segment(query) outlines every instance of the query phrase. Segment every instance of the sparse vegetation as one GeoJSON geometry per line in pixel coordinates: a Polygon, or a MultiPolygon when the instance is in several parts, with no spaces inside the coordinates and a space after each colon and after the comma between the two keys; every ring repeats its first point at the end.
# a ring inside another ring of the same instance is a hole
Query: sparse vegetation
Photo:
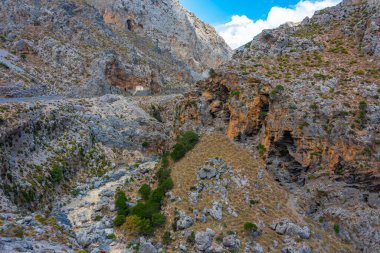
{"type": "Polygon", "coordinates": [[[230,96],[231,98],[234,97],[239,97],[240,93],[239,91],[235,90],[234,90],[230,92],[230,96]]]}
{"type": "Polygon", "coordinates": [[[169,231],[166,231],[163,235],[162,240],[162,244],[165,245],[170,245],[172,240],[171,237],[171,235],[169,231]]]}
{"type": "Polygon", "coordinates": [[[278,85],[270,92],[269,96],[271,100],[273,100],[284,91],[284,86],[280,85],[278,85]]]}
{"type": "Polygon", "coordinates": [[[54,163],[52,170],[50,172],[51,177],[53,182],[57,184],[61,182],[63,178],[63,170],[61,166],[57,163],[55,165],[54,163]]]}
{"type": "Polygon", "coordinates": [[[244,230],[248,232],[257,231],[258,228],[256,224],[248,222],[249,223],[245,223],[244,226],[244,230]]]}
{"type": "Polygon", "coordinates": [[[186,241],[187,241],[188,244],[193,245],[195,244],[195,233],[193,230],[189,236],[188,236],[186,241]]]}
{"type": "Polygon", "coordinates": [[[264,145],[262,144],[258,144],[256,148],[258,151],[261,157],[264,157],[265,153],[266,153],[266,149],[264,145]]]}
{"type": "Polygon", "coordinates": [[[218,74],[216,72],[212,67],[209,71],[209,75],[212,79],[213,78],[218,74]]]}
{"type": "Polygon", "coordinates": [[[334,224],[333,227],[334,230],[336,234],[339,234],[340,230],[340,226],[338,224],[334,224]]]}

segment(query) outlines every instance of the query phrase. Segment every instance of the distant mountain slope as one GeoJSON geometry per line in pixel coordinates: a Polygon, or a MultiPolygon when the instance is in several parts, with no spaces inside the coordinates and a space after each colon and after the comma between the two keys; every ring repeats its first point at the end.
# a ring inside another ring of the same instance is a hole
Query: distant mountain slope
{"type": "Polygon", "coordinates": [[[181,89],[204,76],[204,72],[228,60],[232,51],[210,26],[205,24],[181,7],[178,1],[151,2],[137,1],[39,1],[19,0],[17,1],[1,1],[0,6],[0,43],[3,50],[0,56],[2,77],[0,77],[0,86],[1,96],[28,96],[52,94],[60,94],[72,96],[90,96],[108,93],[123,93],[139,85],[155,93],[168,92],[172,89],[181,89]]]}

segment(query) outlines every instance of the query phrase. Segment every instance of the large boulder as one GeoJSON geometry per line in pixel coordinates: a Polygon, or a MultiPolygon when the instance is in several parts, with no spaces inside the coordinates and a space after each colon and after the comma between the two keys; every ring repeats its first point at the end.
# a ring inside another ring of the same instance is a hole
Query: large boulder
{"type": "Polygon", "coordinates": [[[215,232],[212,230],[208,228],[207,227],[206,231],[196,232],[195,237],[195,241],[196,247],[198,250],[203,252],[207,250],[211,247],[213,239],[214,235],[215,237],[215,232]]]}

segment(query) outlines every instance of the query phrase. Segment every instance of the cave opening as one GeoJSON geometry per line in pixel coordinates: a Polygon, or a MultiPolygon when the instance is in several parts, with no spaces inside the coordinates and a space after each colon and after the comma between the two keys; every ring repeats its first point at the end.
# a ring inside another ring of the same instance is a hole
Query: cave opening
{"type": "Polygon", "coordinates": [[[127,29],[130,31],[134,30],[133,29],[133,23],[131,19],[129,19],[126,21],[127,25],[127,29]]]}
{"type": "Polygon", "coordinates": [[[267,168],[274,173],[277,181],[284,183],[295,183],[300,186],[304,185],[306,180],[305,178],[305,174],[308,170],[308,167],[305,167],[297,161],[296,162],[295,158],[290,154],[296,151],[296,144],[292,135],[290,131],[284,131],[282,138],[280,140],[273,142],[273,140],[268,154],[267,161],[267,168]]]}

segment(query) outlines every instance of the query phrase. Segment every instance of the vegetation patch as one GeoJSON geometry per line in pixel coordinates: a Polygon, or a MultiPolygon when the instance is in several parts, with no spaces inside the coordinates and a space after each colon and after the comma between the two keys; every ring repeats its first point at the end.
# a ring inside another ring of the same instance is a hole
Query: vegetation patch
{"type": "MultiPolygon", "coordinates": [[[[132,234],[151,235],[154,233],[155,228],[163,226],[166,221],[166,217],[161,211],[162,204],[165,197],[165,193],[172,189],[175,184],[170,176],[171,170],[169,167],[170,162],[169,157],[176,161],[182,158],[186,153],[188,151],[192,149],[198,141],[199,137],[195,132],[187,131],[177,138],[177,142],[174,146],[171,152],[166,152],[162,155],[160,168],[156,173],[155,178],[157,179],[158,183],[157,187],[153,190],[149,184],[143,184],[138,191],[142,198],[135,206],[128,208],[127,203],[127,199],[124,191],[118,191],[115,195],[115,208],[118,214],[114,221],[114,225],[118,226],[132,234]]],[[[163,240],[164,244],[170,244],[170,235],[166,234],[163,240]]]]}
{"type": "Polygon", "coordinates": [[[272,101],[274,99],[284,91],[284,86],[280,85],[278,85],[270,92],[269,96],[272,101]]]}
{"type": "Polygon", "coordinates": [[[177,138],[177,142],[174,146],[172,151],[170,154],[171,158],[175,161],[179,161],[183,156],[197,144],[199,140],[199,137],[196,133],[191,131],[187,131],[177,138]]]}

